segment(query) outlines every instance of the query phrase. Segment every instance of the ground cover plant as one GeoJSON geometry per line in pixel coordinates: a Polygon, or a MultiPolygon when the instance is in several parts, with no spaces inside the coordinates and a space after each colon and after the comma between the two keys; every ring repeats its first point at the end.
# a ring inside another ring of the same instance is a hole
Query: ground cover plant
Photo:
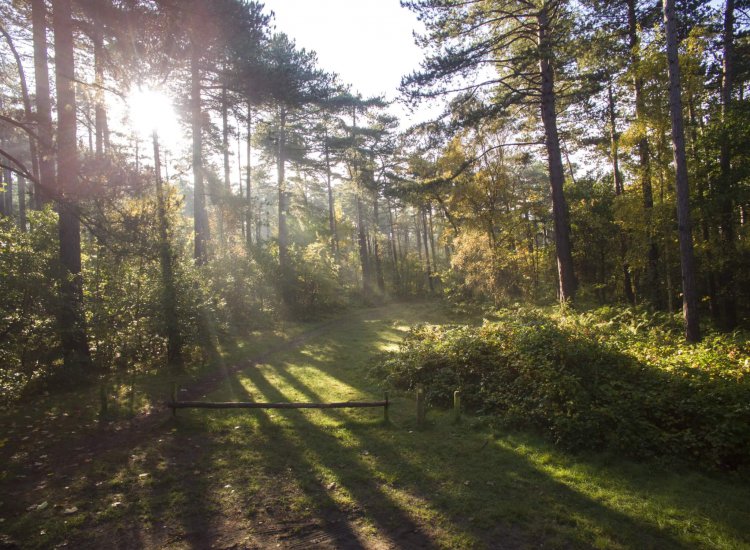
{"type": "MultiPolygon", "coordinates": [[[[93,439],[66,432],[65,463],[36,455],[30,447],[23,456],[13,456],[24,436],[18,432],[5,442],[1,486],[4,496],[0,509],[1,531],[24,548],[48,548],[67,543],[67,547],[171,548],[240,547],[393,548],[416,547],[453,548],[535,547],[660,548],[704,547],[741,548],[750,544],[746,533],[748,480],[736,472],[710,473],[652,462],[630,462],[611,454],[568,453],[533,435],[497,429],[480,417],[465,416],[460,425],[438,408],[428,410],[428,427],[417,430],[412,395],[392,395],[391,424],[384,426],[380,410],[278,411],[179,411],[176,418],[162,407],[146,422],[104,424],[93,439]]],[[[306,339],[290,339],[272,355],[259,349],[259,360],[240,370],[229,369],[211,390],[184,382],[186,397],[217,400],[318,401],[380,398],[380,387],[365,375],[375,356],[396,349],[413,324],[424,320],[435,326],[459,323],[480,327],[482,318],[456,317],[442,306],[410,304],[363,310],[305,331],[306,339]]]]}
{"type": "Polygon", "coordinates": [[[705,467],[730,469],[747,466],[750,455],[750,345],[746,334],[708,335],[701,344],[687,345],[680,338],[678,325],[671,318],[622,308],[604,308],[586,313],[522,308],[498,311],[478,327],[420,325],[412,329],[398,352],[392,353],[372,371],[390,387],[409,390],[422,383],[431,402],[447,408],[456,389],[461,390],[463,402],[472,412],[491,416],[502,425],[533,429],[561,447],[572,450],[608,450],[632,457],[659,457],[696,463],[705,467]]]}

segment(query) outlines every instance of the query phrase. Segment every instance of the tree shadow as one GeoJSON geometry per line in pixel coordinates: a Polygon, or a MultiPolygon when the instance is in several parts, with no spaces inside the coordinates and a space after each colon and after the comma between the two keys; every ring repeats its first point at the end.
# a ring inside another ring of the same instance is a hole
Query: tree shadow
{"type": "MultiPolygon", "coordinates": [[[[320,413],[341,422],[346,428],[358,430],[353,436],[359,448],[369,450],[370,464],[366,467],[360,456],[354,457],[352,449],[347,449],[300,413],[293,421],[294,429],[304,430],[306,443],[319,459],[346,481],[346,487],[367,511],[381,533],[397,541],[404,533],[393,520],[393,509],[405,505],[384,494],[381,487],[373,486],[372,477],[378,472],[415,494],[452,526],[447,529],[455,535],[464,532],[472,532],[491,547],[522,547],[528,545],[548,544],[554,539],[546,539],[535,526],[527,525],[527,530],[501,519],[513,515],[513,503],[527,498],[526,491],[541,489],[538,499],[538,509],[553,507],[560,510],[554,515],[556,524],[551,526],[550,538],[564,533],[563,545],[575,542],[576,547],[592,546],[592,541],[582,539],[577,529],[581,521],[607,529],[616,540],[618,532],[625,531],[628,535],[622,542],[627,543],[637,539],[639,547],[681,548],[686,545],[663,530],[636,520],[595,501],[551,477],[521,455],[497,447],[485,452],[467,452],[466,445],[479,447],[480,439],[457,428],[454,433],[420,433],[412,439],[413,444],[406,448],[395,446],[388,433],[374,422],[353,426],[348,413],[338,410],[325,410],[320,413]],[[469,509],[498,507],[496,517],[501,525],[472,525],[473,519],[455,510],[457,501],[467,503],[469,509]],[[330,459],[332,447],[338,447],[343,458],[334,461],[330,459]],[[456,476],[460,471],[473,473],[476,479],[468,480],[456,476]],[[429,440],[420,444],[419,439],[425,437],[429,440]]],[[[265,395],[280,399],[285,398],[259,371],[248,373],[250,381],[265,395]]],[[[320,396],[287,372],[279,369],[279,373],[289,385],[312,401],[320,401],[320,396]]],[[[533,516],[533,510],[529,510],[528,522],[533,516]]]]}

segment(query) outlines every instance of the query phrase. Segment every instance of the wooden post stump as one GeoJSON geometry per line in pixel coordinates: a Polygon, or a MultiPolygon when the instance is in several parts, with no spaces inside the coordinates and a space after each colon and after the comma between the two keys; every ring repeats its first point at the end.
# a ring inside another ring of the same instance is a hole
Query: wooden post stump
{"type": "Polygon", "coordinates": [[[417,421],[417,428],[423,428],[425,424],[426,409],[425,404],[425,395],[424,388],[422,384],[418,384],[416,387],[417,421]]]}

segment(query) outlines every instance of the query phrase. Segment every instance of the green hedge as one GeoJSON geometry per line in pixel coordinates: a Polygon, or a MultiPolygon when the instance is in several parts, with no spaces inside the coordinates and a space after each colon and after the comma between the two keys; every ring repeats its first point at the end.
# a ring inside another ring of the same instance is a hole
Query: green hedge
{"type": "Polygon", "coordinates": [[[509,426],[534,429],[548,436],[555,443],[570,450],[605,449],[633,457],[677,457],[719,468],[736,468],[750,462],[750,364],[747,339],[741,336],[709,336],[700,346],[684,346],[669,319],[665,323],[643,314],[607,309],[593,314],[558,316],[537,311],[501,311],[498,321],[486,322],[480,327],[452,326],[419,326],[412,329],[398,352],[388,355],[374,370],[374,374],[392,388],[411,389],[419,382],[425,385],[429,403],[448,407],[454,389],[461,389],[464,406],[473,413],[495,416],[509,426]]]}

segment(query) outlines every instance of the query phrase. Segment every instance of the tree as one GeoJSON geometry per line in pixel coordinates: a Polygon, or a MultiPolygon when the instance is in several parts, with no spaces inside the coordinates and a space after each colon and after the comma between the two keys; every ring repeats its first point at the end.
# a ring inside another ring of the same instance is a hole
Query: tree
{"type": "Polygon", "coordinates": [[[564,71],[564,44],[570,30],[570,16],[567,3],[561,0],[509,1],[416,0],[404,4],[418,13],[428,29],[428,35],[420,40],[423,47],[431,46],[431,54],[424,63],[423,70],[404,79],[401,86],[413,97],[431,97],[452,92],[464,94],[452,106],[459,113],[484,90],[492,90],[491,102],[462,114],[465,123],[495,116],[513,106],[535,105],[540,110],[547,156],[554,225],[560,301],[564,303],[574,300],[576,285],[573,264],[567,204],[563,190],[564,175],[557,121],[558,111],[557,98],[560,82],[556,81],[564,71]],[[496,74],[479,82],[450,88],[448,84],[483,67],[495,67],[496,74]]]}
{"type": "Polygon", "coordinates": [[[55,78],[57,94],[57,192],[60,198],[58,205],[60,260],[63,268],[60,283],[62,302],[59,322],[65,369],[72,374],[79,374],[91,368],[91,359],[87,337],[83,305],[83,294],[81,272],[81,242],[78,199],[78,160],[76,130],[76,105],[73,27],[71,11],[71,0],[53,0],[53,20],[55,51],[55,78]]]}
{"type": "Polygon", "coordinates": [[[669,99],[672,127],[672,137],[674,160],[676,173],[675,182],[677,193],[677,212],[683,295],[683,312],[685,324],[685,334],[688,342],[696,342],[700,340],[700,328],[698,322],[698,304],[696,287],[690,208],[687,163],[685,149],[684,126],[682,110],[681,88],[674,0],[663,0],[663,8],[669,79],[669,99]]]}

